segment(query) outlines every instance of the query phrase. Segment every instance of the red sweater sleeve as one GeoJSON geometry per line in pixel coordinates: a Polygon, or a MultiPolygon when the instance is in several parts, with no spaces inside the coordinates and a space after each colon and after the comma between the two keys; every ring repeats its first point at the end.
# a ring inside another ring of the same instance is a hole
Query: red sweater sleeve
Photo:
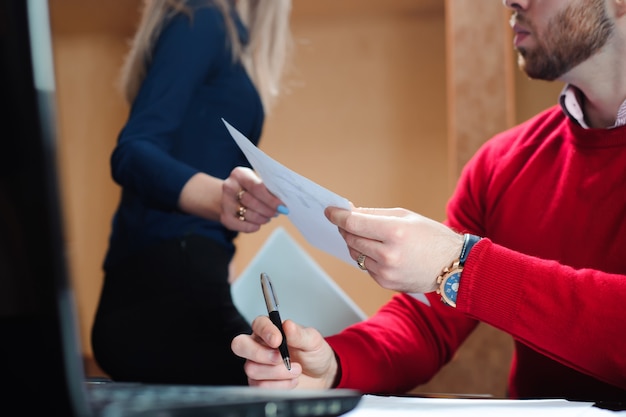
{"type": "Polygon", "coordinates": [[[503,330],[525,345],[560,363],[613,385],[626,389],[626,342],[624,319],[626,315],[626,280],[623,275],[607,273],[591,269],[575,269],[550,260],[544,260],[524,255],[486,241],[481,241],[466,263],[458,299],[458,310],[464,312],[469,316],[503,330]]]}
{"type": "Polygon", "coordinates": [[[439,296],[429,295],[429,305],[407,294],[396,295],[371,318],[348,328],[341,333],[327,338],[329,343],[339,357],[342,373],[339,387],[348,387],[371,393],[403,393],[427,381],[445,364],[451,359],[457,348],[473,330],[478,322],[467,318],[440,302],[439,296]]]}

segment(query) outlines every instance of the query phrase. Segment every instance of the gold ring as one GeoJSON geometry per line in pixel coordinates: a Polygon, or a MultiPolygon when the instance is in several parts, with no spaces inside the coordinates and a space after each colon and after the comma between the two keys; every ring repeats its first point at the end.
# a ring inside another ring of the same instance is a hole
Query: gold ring
{"type": "Polygon", "coordinates": [[[361,253],[356,260],[357,264],[361,270],[366,271],[367,271],[367,269],[364,263],[366,258],[366,255],[362,253],[361,253]]]}
{"type": "Polygon", "coordinates": [[[237,194],[237,200],[241,203],[243,195],[246,191],[243,189],[241,189],[237,194]]]}
{"type": "Polygon", "coordinates": [[[246,209],[244,206],[240,205],[238,211],[237,209],[236,215],[239,219],[239,220],[243,221],[247,220],[245,218],[246,209]]]}

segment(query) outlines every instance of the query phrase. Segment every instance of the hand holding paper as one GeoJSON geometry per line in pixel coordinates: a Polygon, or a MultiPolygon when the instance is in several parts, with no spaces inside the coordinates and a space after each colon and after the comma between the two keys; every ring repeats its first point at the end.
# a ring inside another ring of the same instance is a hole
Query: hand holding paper
{"type": "Polygon", "coordinates": [[[271,158],[259,149],[237,130],[226,121],[222,119],[229,132],[249,161],[254,169],[260,176],[269,190],[283,201],[289,209],[289,219],[310,244],[356,267],[356,265],[350,256],[345,242],[334,225],[330,223],[324,214],[324,209],[329,206],[351,209],[349,201],[289,169],[271,158]]]}

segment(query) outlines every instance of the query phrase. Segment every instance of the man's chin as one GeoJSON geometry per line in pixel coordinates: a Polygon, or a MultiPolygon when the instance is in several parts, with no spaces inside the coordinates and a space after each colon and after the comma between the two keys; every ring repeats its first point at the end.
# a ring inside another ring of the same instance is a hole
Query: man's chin
{"type": "Polygon", "coordinates": [[[529,64],[529,60],[521,53],[519,53],[518,58],[518,66],[520,70],[526,74],[528,78],[535,80],[554,81],[558,79],[560,75],[554,75],[554,73],[546,70],[545,68],[540,69],[532,66],[534,65],[529,64]]]}

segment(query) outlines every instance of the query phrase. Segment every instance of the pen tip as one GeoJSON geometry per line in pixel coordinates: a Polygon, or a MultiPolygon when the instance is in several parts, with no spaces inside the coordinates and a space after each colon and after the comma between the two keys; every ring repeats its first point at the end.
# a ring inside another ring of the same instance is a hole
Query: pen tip
{"type": "Polygon", "coordinates": [[[291,358],[288,357],[284,358],[284,362],[286,367],[287,367],[288,370],[291,370],[291,366],[290,359],[291,358]]]}

